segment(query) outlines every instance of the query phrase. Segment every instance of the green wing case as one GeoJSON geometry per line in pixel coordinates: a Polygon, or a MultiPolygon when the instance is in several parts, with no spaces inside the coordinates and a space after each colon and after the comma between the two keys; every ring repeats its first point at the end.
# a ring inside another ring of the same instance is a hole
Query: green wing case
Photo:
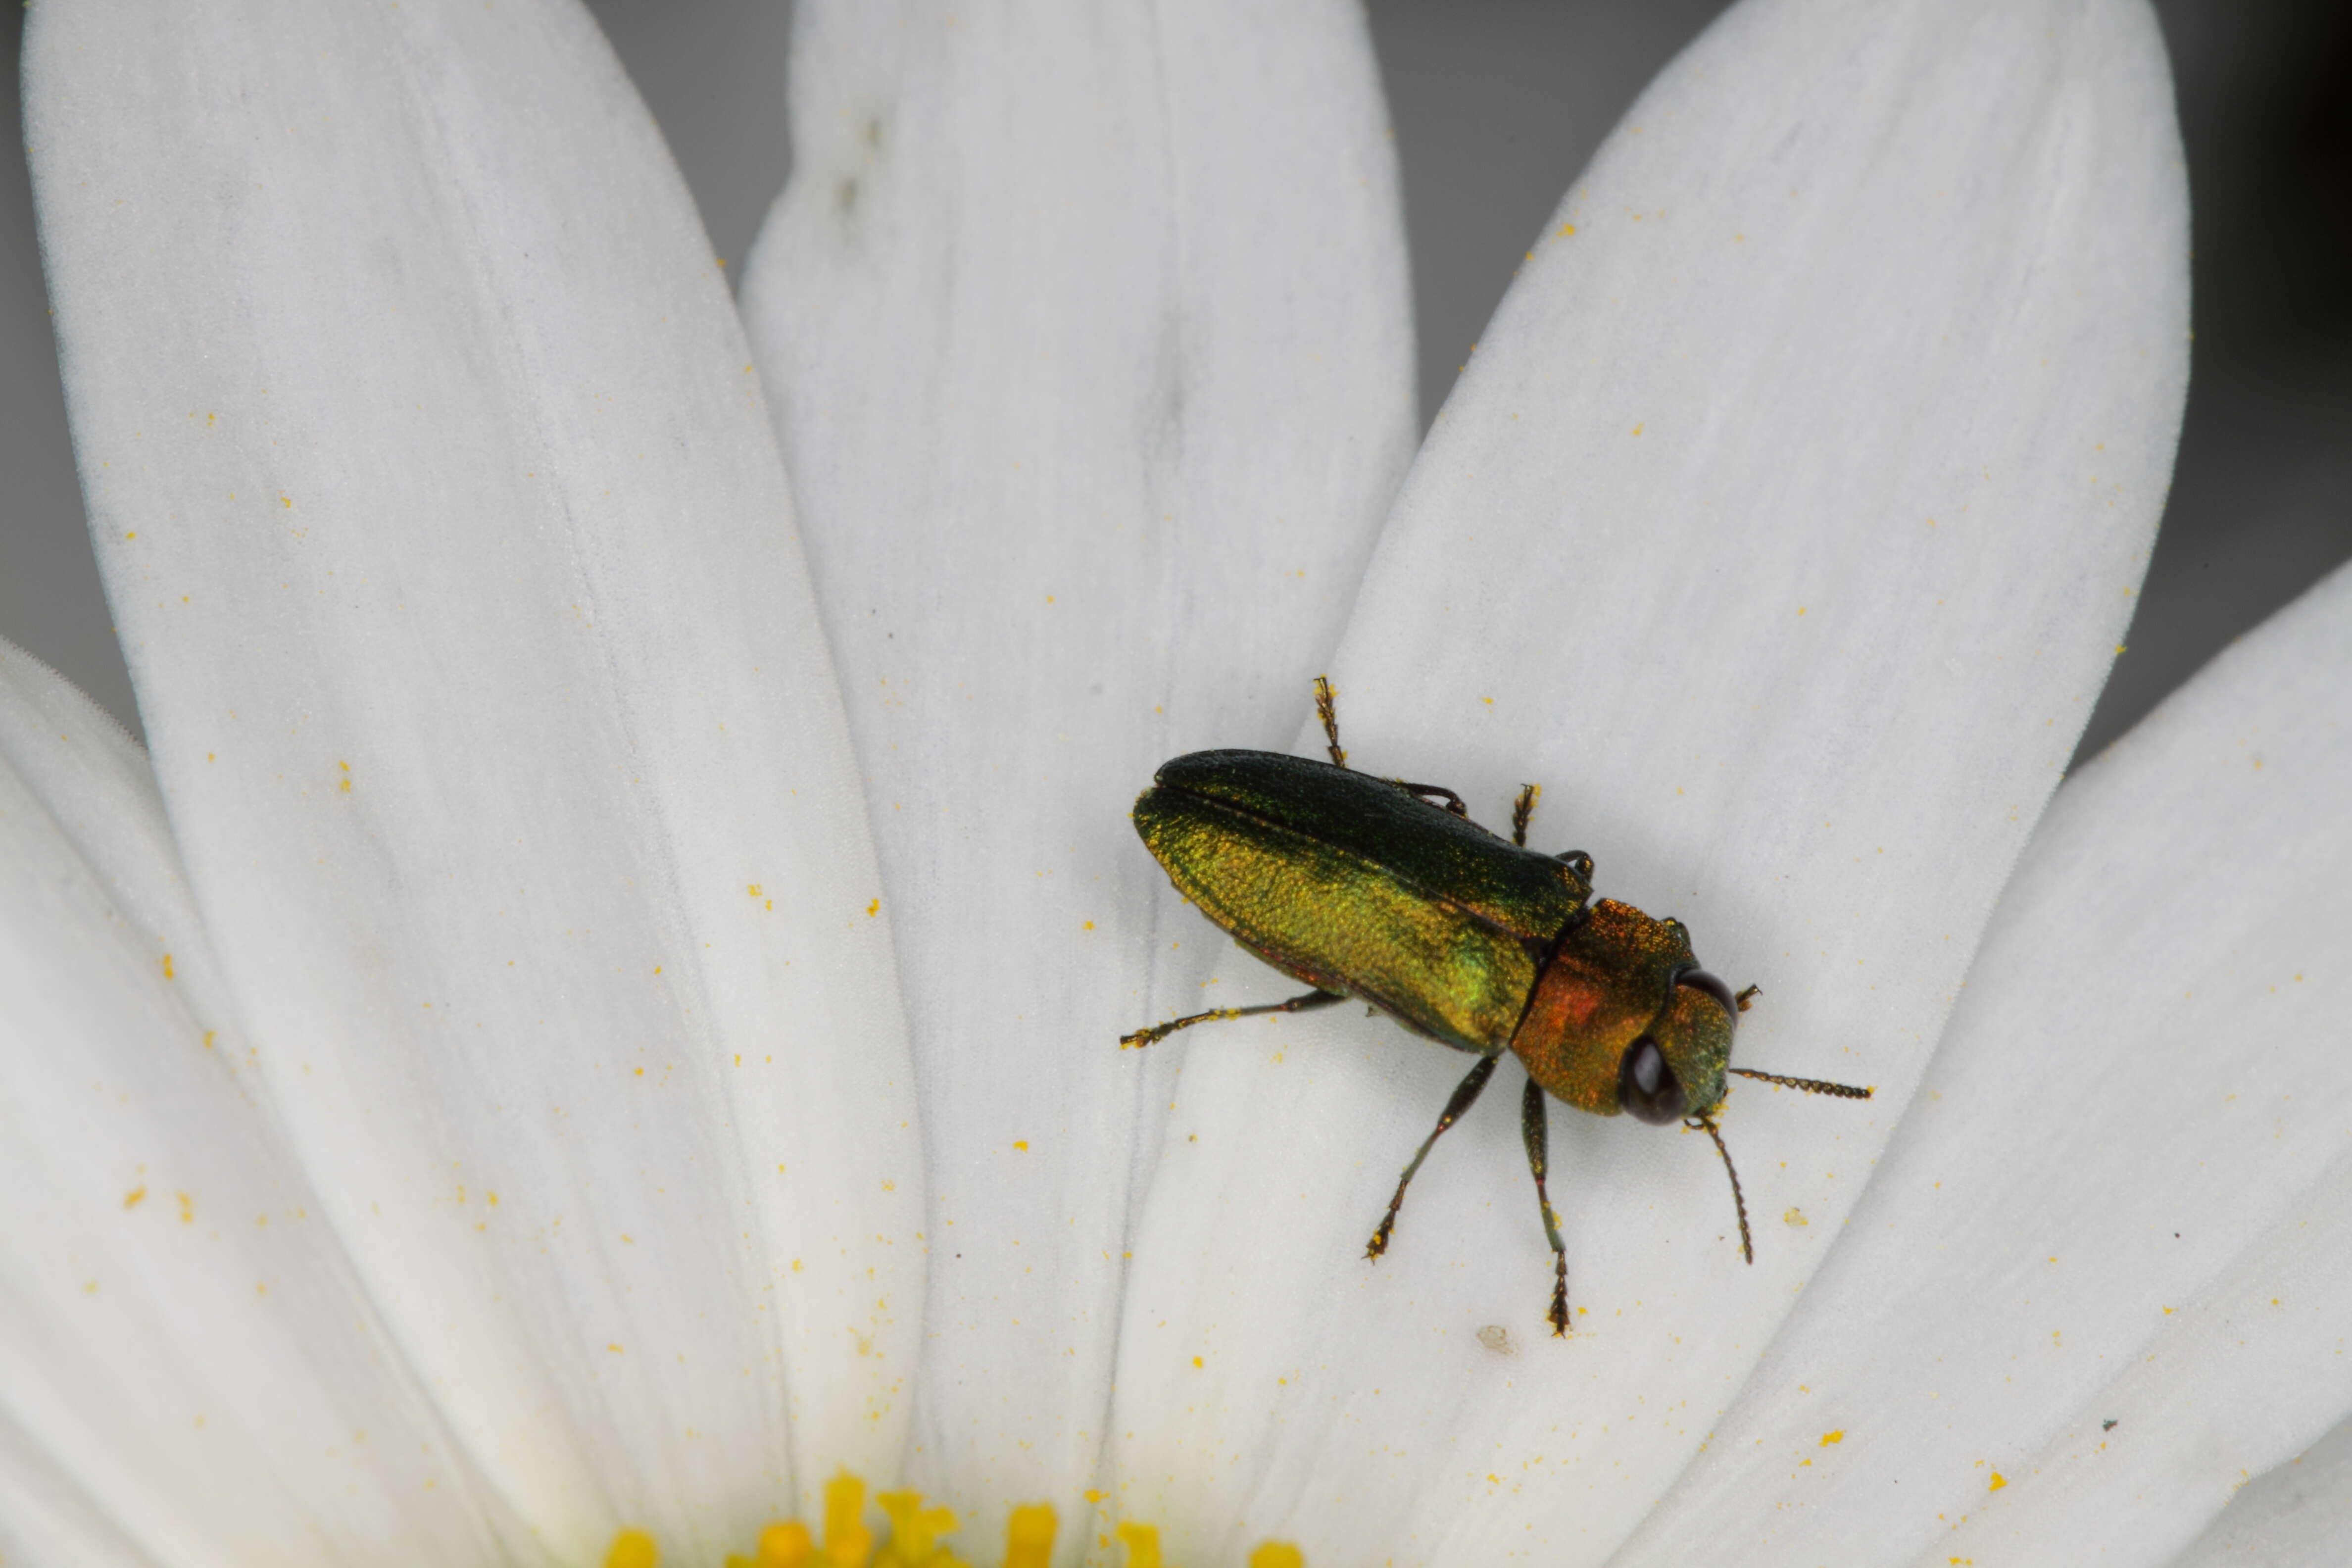
{"type": "Polygon", "coordinates": [[[1361,997],[1416,1031],[1464,1049],[1489,1054],[1506,1048],[1533,987],[1541,953],[1587,907],[1591,886],[1564,862],[1516,846],[1376,776],[1278,753],[1228,750],[1194,752],[1165,763],[1132,813],[1139,833],[1181,893],[1255,954],[1309,984],[1361,997]]]}

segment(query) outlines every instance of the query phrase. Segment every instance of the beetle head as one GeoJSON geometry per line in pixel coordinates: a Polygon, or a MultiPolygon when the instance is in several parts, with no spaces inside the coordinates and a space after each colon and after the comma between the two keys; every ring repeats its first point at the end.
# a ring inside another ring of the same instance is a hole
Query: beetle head
{"type": "Polygon", "coordinates": [[[1709,973],[1693,967],[1677,973],[1667,998],[1650,1027],[1628,1046],[1620,1062],[1619,1094],[1622,1110],[1645,1121],[1663,1125],[1709,1113],[1725,1098],[1725,1074],[1736,1026],[1737,1008],[1727,986],[1709,973]]]}
{"type": "Polygon", "coordinates": [[[1601,1115],[1630,1113],[1646,1121],[1667,1123],[1709,1112],[1722,1099],[1737,1005],[1724,984],[1697,968],[1685,929],[1676,920],[1655,920],[1627,905],[1603,899],[1554,946],[1510,1046],[1542,1088],[1568,1105],[1601,1115]]]}

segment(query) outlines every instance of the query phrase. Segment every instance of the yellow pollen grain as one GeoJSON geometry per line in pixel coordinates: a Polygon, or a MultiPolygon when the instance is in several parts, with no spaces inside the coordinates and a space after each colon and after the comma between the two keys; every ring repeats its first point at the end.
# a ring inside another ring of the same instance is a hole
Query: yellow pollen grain
{"type": "Polygon", "coordinates": [[[162,955],[161,965],[163,975],[167,981],[174,978],[174,968],[173,955],[167,952],[162,955]]]}
{"type": "Polygon", "coordinates": [[[1825,1447],[1840,1443],[1845,1435],[1843,1429],[1835,1429],[1823,1434],[1820,1440],[1820,1446],[1825,1447]]]}
{"type": "Polygon", "coordinates": [[[1013,1142],[1012,1146],[1015,1151],[1027,1152],[1030,1146],[1026,1140],[1013,1142]]]}
{"type": "Polygon", "coordinates": [[[869,918],[875,916],[878,913],[879,902],[878,897],[870,900],[866,911],[869,918]]]}
{"type": "Polygon", "coordinates": [[[136,1207],[148,1194],[148,1188],[142,1184],[130,1191],[122,1199],[122,1207],[127,1210],[136,1207]]]}
{"type": "Polygon", "coordinates": [[[1305,1559],[1302,1552],[1293,1543],[1269,1541],[1257,1547],[1248,1558],[1248,1568],[1304,1568],[1305,1559]]]}
{"type": "Polygon", "coordinates": [[[2006,1487],[2008,1481],[1996,1470],[1991,1473],[1988,1488],[1989,1491],[1996,1491],[2006,1487]]]}

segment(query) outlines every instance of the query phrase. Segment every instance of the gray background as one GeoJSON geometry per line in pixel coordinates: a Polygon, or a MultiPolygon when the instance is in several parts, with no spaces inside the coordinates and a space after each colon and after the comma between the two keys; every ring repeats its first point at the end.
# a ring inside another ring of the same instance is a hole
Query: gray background
{"type": "MultiPolygon", "coordinates": [[[[2341,0],[2164,0],[2158,6],[2176,68],[2195,212],[2195,347],[2191,390],[2173,493],[2127,648],[2090,723],[2082,756],[2114,738],[2222,647],[2352,552],[2352,7],[2341,0]]],[[[1372,0],[1370,12],[1400,148],[1412,249],[1423,420],[1434,412],[1538,227],[1600,140],[1651,76],[1721,7],[1715,0],[1372,0]]],[[[137,714],[99,585],[75,483],[24,167],[8,159],[0,190],[0,633],[57,667],[138,731],[137,714]]],[[[741,258],[789,166],[782,92],[790,22],[785,0],[591,0],[593,9],[660,122],[698,199],[718,255],[741,258]]],[[[6,113],[15,121],[19,10],[7,6],[6,113]]]]}

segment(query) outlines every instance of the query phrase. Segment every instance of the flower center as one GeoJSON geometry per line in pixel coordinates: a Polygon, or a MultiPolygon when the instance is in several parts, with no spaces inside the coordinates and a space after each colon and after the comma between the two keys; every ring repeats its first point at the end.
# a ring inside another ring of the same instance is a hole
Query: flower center
{"type": "MultiPolygon", "coordinates": [[[[761,1532],[753,1554],[728,1553],[725,1568],[970,1568],[939,1541],[959,1528],[955,1512],[944,1507],[926,1506],[920,1494],[910,1490],[877,1493],[873,1500],[887,1521],[887,1537],[879,1539],[866,1521],[866,1482],[845,1472],[825,1485],[822,1542],[797,1519],[771,1524],[761,1532]]],[[[1008,1521],[1002,1568],[1048,1568],[1059,1522],[1052,1504],[1037,1503],[1014,1507],[1008,1521]]],[[[604,1568],[658,1568],[661,1559],[657,1542],[642,1529],[620,1530],[606,1555],[604,1568]]],[[[1164,1568],[1156,1525],[1129,1521],[1118,1523],[1116,1533],[1126,1551],[1125,1568],[1164,1568]]],[[[1251,1552],[1247,1568],[1306,1568],[1303,1554],[1293,1544],[1268,1541],[1251,1552]]]]}

